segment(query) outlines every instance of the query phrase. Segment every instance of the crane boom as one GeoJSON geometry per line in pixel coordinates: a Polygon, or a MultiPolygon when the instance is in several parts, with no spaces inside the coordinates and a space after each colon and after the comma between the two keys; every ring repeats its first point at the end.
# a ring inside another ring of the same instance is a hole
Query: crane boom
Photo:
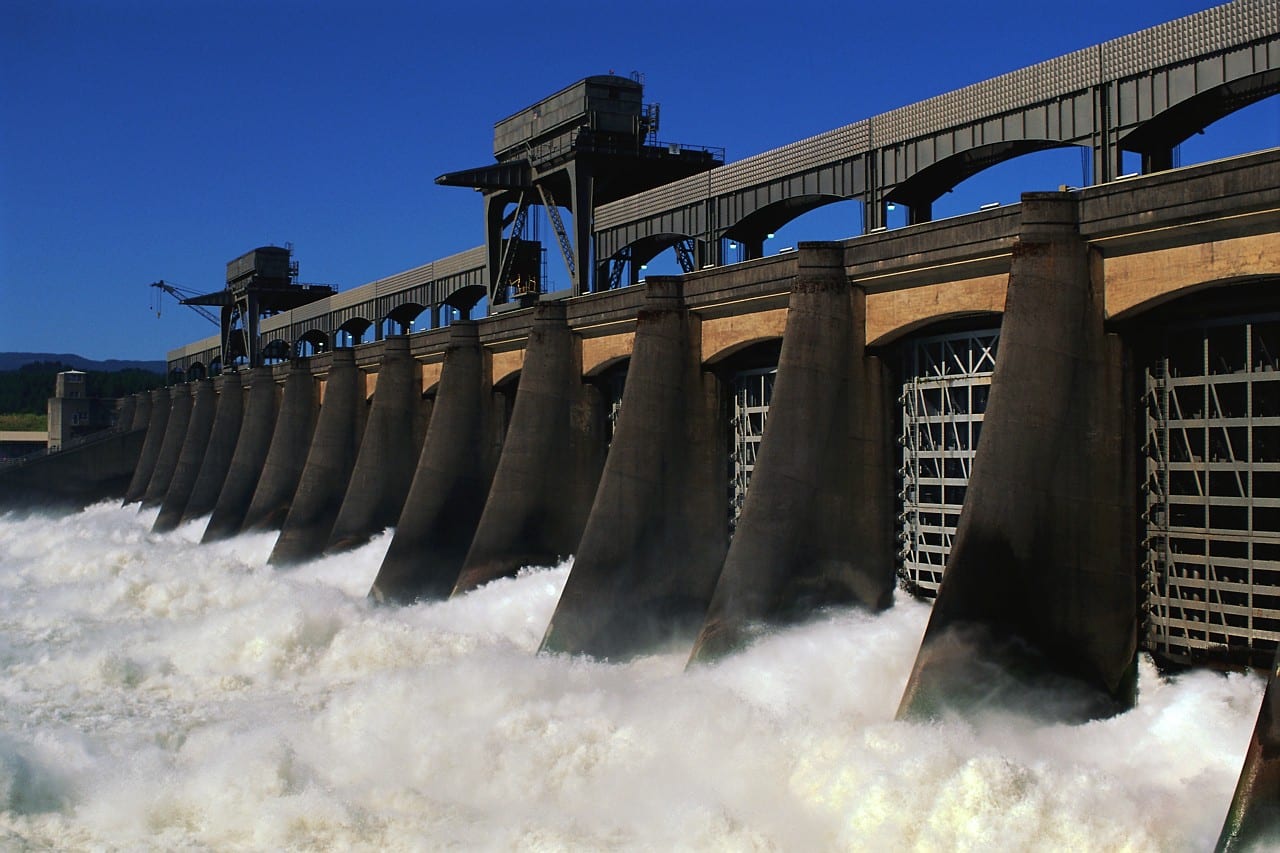
{"type": "MultiPolygon", "coordinates": [[[[187,299],[201,295],[196,292],[160,280],[152,283],[150,287],[155,288],[174,297],[181,304],[186,305],[216,326],[221,326],[220,319],[210,311],[202,306],[186,302],[187,299]]],[[[159,316],[159,301],[161,297],[157,294],[157,316],[159,316]]]]}

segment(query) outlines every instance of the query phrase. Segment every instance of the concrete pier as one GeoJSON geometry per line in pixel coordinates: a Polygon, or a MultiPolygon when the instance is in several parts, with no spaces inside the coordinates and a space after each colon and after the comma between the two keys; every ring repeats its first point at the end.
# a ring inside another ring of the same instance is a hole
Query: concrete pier
{"type": "Polygon", "coordinates": [[[797,279],[792,291],[769,417],[742,513],[691,661],[707,661],[739,648],[750,625],[802,618],[827,605],[855,603],[875,610],[891,604],[894,582],[891,445],[885,370],[878,358],[863,355],[865,296],[849,286],[844,271],[843,250],[839,244],[800,244],[797,279]]]}
{"type": "Polygon", "coordinates": [[[242,375],[234,370],[223,373],[214,380],[218,393],[217,408],[207,448],[196,480],[183,513],[182,520],[186,521],[212,514],[233,459],[243,420],[245,394],[242,375]]]}
{"type": "Polygon", "coordinates": [[[293,362],[290,367],[280,394],[272,382],[271,410],[272,424],[266,425],[258,424],[264,435],[261,445],[262,461],[255,484],[245,495],[240,519],[243,530],[278,530],[283,526],[303,471],[314,434],[319,412],[317,383],[304,362],[293,362]]]}
{"type": "Polygon", "coordinates": [[[152,527],[152,532],[165,532],[176,528],[180,522],[207,450],[218,403],[218,396],[212,379],[205,378],[195,383],[192,389],[192,406],[190,419],[171,481],[162,501],[160,511],[152,527]]]}
{"type": "Polygon", "coordinates": [[[131,430],[137,406],[138,394],[131,394],[122,398],[117,401],[116,420],[116,428],[122,431],[126,431],[131,430]]]}
{"type": "Polygon", "coordinates": [[[1219,853],[1260,849],[1280,842],[1280,650],[1273,663],[1257,721],[1230,809],[1217,845],[1219,853]]]}
{"type": "Polygon", "coordinates": [[[190,385],[181,384],[170,387],[169,416],[154,468],[141,503],[142,508],[159,507],[166,495],[180,456],[186,433],[190,423],[193,404],[190,385]]]}
{"type": "Polygon", "coordinates": [[[1072,706],[1054,712],[1069,718],[1090,717],[1120,709],[1130,698],[1136,649],[1137,574],[1135,450],[1121,341],[1103,328],[1103,293],[1092,277],[1089,251],[1076,230],[1077,205],[1068,193],[1024,194],[1018,238],[1013,254],[1000,345],[982,435],[946,571],[899,714],[932,714],[945,705],[996,702],[1032,709],[1051,692],[1060,698],[1073,685],[1084,689],[1072,706]],[[1004,696],[986,672],[1009,681],[1004,696]]]}
{"type": "Polygon", "coordinates": [[[345,496],[331,532],[326,552],[334,552],[357,547],[382,530],[395,524],[401,512],[414,475],[408,461],[419,457],[422,432],[415,429],[421,406],[421,377],[417,362],[409,355],[409,341],[405,335],[385,338],[383,355],[367,423],[345,496]]]}
{"type": "Polygon", "coordinates": [[[167,428],[170,411],[170,395],[168,386],[152,390],[150,395],[151,403],[148,415],[147,431],[137,464],[124,498],[124,503],[128,504],[141,501],[145,494],[155,467],[167,428]]]}
{"type": "Polygon", "coordinates": [[[144,392],[134,393],[135,403],[131,424],[127,425],[130,430],[146,429],[149,425],[152,409],[152,392],[144,392]]]}
{"type": "Polygon", "coordinates": [[[415,600],[446,598],[455,585],[472,542],[488,495],[499,448],[482,437],[495,434],[490,370],[474,322],[460,321],[452,325],[435,403],[414,478],[391,543],[369,595],[379,601],[408,603],[415,600]]]}
{"type": "MultiPolygon", "coordinates": [[[[249,387],[241,426],[234,453],[202,540],[206,543],[231,537],[240,531],[256,487],[264,473],[264,464],[277,420],[278,392],[270,367],[260,367],[250,371],[245,378],[249,387]]],[[[305,367],[299,369],[309,386],[312,382],[305,367]]],[[[304,436],[292,436],[293,441],[304,441],[304,436]]]]}
{"type": "Polygon", "coordinates": [[[363,380],[356,366],[354,352],[348,348],[333,351],[318,421],[302,475],[280,535],[269,559],[270,565],[285,566],[305,561],[323,552],[341,505],[357,457],[368,408],[363,395],[363,380]]]}
{"type": "Polygon", "coordinates": [[[705,616],[727,547],[727,427],[721,415],[720,384],[714,374],[700,370],[698,326],[684,305],[679,278],[650,277],[644,306],[637,315],[634,348],[616,431],[575,562],[541,647],[544,651],[584,653],[598,657],[625,658],[668,642],[691,643],[705,616]]]}
{"type": "Polygon", "coordinates": [[[582,381],[581,359],[566,321],[564,303],[542,303],[536,308],[510,425],[484,511],[454,591],[456,595],[503,576],[513,576],[521,567],[551,565],[575,552],[588,516],[605,457],[603,404],[598,390],[582,381]]]}

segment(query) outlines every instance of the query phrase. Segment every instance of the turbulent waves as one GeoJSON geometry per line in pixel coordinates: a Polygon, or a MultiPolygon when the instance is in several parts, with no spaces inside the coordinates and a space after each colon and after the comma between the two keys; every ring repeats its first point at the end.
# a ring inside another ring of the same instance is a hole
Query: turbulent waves
{"type": "Polygon", "coordinates": [[[100,504],[72,517],[0,519],[0,848],[23,850],[425,849],[1042,850],[1205,850],[1213,845],[1228,805],[1263,689],[1258,678],[1196,673],[1168,681],[1143,662],[1138,708],[1117,718],[1069,728],[1006,717],[903,724],[892,719],[927,617],[926,607],[904,599],[881,616],[835,610],[802,627],[766,636],[742,654],[686,674],[684,648],[622,665],[535,654],[569,567],[532,570],[450,602],[401,608],[373,608],[364,597],[389,542],[385,536],[358,551],[283,572],[264,567],[274,536],[252,535],[200,547],[200,523],[161,536],[148,533],[154,515],[100,504]]]}

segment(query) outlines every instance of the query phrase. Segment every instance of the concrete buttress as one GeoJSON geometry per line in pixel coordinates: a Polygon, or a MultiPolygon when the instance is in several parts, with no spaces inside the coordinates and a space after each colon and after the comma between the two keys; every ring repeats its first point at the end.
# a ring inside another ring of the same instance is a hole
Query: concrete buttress
{"type": "Polygon", "coordinates": [[[305,362],[291,362],[281,393],[272,394],[273,410],[277,415],[266,429],[261,451],[262,459],[255,485],[245,496],[245,507],[241,514],[241,530],[279,530],[283,525],[306,464],[307,456],[313,439],[319,412],[317,383],[305,362]]]}
{"type": "Polygon", "coordinates": [[[145,494],[155,466],[167,427],[170,411],[170,388],[162,387],[153,390],[150,395],[151,403],[148,414],[147,431],[137,465],[124,498],[125,504],[141,501],[145,494]]]}
{"type": "Polygon", "coordinates": [[[168,420],[152,474],[141,503],[142,508],[160,507],[167,492],[179,459],[191,417],[193,400],[189,383],[170,387],[170,410],[168,420]]]}
{"type": "Polygon", "coordinates": [[[1267,686],[1236,790],[1216,849],[1221,852],[1260,849],[1280,841],[1280,650],[1278,650],[1272,666],[1267,686]]]}
{"type": "Polygon", "coordinates": [[[864,294],[850,286],[845,275],[843,249],[839,244],[801,244],[768,420],[743,509],[691,660],[704,662],[739,648],[750,625],[806,617],[826,605],[853,603],[878,610],[891,604],[894,584],[892,458],[885,369],[879,358],[863,355],[864,294]]]}
{"type": "Polygon", "coordinates": [[[727,439],[718,378],[700,366],[700,327],[685,307],[679,278],[649,277],[644,307],[638,312],[633,353],[622,401],[617,428],[573,567],[541,646],[544,650],[622,659],[669,642],[691,643],[706,614],[727,547],[727,439]]]}
{"type": "Polygon", "coordinates": [[[1018,236],[1013,251],[998,359],[965,502],[936,603],[899,710],[900,715],[930,715],[944,706],[971,707],[977,702],[1045,711],[1056,718],[1077,719],[1112,713],[1130,702],[1135,672],[1137,617],[1136,467],[1133,414],[1126,382],[1124,350],[1119,337],[1104,330],[1101,279],[1077,230],[1077,201],[1068,193],[1025,193],[1018,236]]]}
{"type": "Polygon", "coordinates": [[[461,320],[452,325],[436,399],[413,481],[396,527],[396,532],[369,594],[378,601],[407,603],[419,599],[445,599],[454,587],[478,525],[493,476],[497,450],[493,442],[483,440],[495,431],[489,360],[480,346],[477,323],[461,320]]]}
{"type": "Polygon", "coordinates": [[[602,397],[594,387],[582,381],[581,360],[562,302],[546,302],[536,306],[511,419],[494,478],[476,534],[453,592],[458,595],[496,578],[515,575],[521,567],[551,565],[576,551],[594,496],[605,454],[602,397]]]}
{"type": "Polygon", "coordinates": [[[138,394],[132,394],[117,400],[116,423],[116,429],[123,431],[127,431],[131,430],[137,406],[138,394]]]}
{"type": "MultiPolygon", "coordinates": [[[[266,366],[253,369],[246,375],[248,390],[244,406],[242,421],[233,456],[202,539],[206,543],[228,538],[240,532],[250,501],[264,474],[264,463],[277,420],[278,396],[272,369],[266,366]]],[[[309,437],[303,440],[303,453],[309,437]]]]}
{"type": "Polygon", "coordinates": [[[212,379],[204,378],[192,384],[192,408],[190,420],[170,483],[162,501],[160,511],[152,527],[152,532],[165,532],[176,528],[180,522],[207,450],[218,403],[218,396],[212,379]]]}
{"type": "Polygon", "coordinates": [[[136,400],[132,421],[128,428],[132,430],[144,429],[148,427],[152,410],[152,392],[139,392],[133,395],[136,400]]]}
{"type": "Polygon", "coordinates": [[[377,376],[377,383],[360,447],[342,505],[330,534],[327,551],[335,552],[357,547],[385,528],[394,525],[400,516],[413,476],[413,462],[419,457],[420,445],[415,440],[415,425],[421,405],[421,379],[418,364],[410,355],[408,336],[392,336],[385,339],[383,356],[377,376]]]}
{"type": "Polygon", "coordinates": [[[332,352],[332,359],[317,424],[301,477],[279,537],[269,559],[270,565],[283,566],[299,563],[323,553],[342,503],[358,452],[367,409],[363,391],[363,380],[356,366],[354,350],[339,349],[332,352]]]}
{"type": "Polygon", "coordinates": [[[219,391],[216,412],[204,458],[182,516],[183,522],[211,514],[217,502],[233,458],[243,421],[244,403],[243,377],[238,371],[226,371],[214,380],[219,391]]]}

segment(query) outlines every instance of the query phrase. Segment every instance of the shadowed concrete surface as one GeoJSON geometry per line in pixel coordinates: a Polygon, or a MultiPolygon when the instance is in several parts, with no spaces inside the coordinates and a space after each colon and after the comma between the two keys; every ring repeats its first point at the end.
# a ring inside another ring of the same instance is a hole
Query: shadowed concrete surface
{"type": "Polygon", "coordinates": [[[203,457],[198,475],[184,510],[182,520],[187,521],[212,513],[230,467],[238,441],[243,420],[245,394],[242,375],[236,371],[227,371],[214,380],[219,392],[215,417],[211,430],[209,443],[203,457]]]}
{"type": "Polygon", "coordinates": [[[800,244],[798,277],[791,296],[769,417],[742,513],[691,661],[707,661],[739,648],[752,624],[804,617],[823,605],[855,603],[878,610],[891,604],[894,580],[891,449],[884,369],[878,358],[863,355],[863,295],[849,286],[844,273],[843,250],[839,244],[800,244]]]}
{"type": "Polygon", "coordinates": [[[334,524],[326,551],[335,552],[360,546],[375,534],[398,521],[414,472],[409,462],[418,457],[420,446],[414,439],[422,434],[415,429],[421,405],[421,379],[417,363],[410,355],[407,336],[394,336],[386,339],[371,408],[358,455],[342,505],[334,524]]]}
{"type": "Polygon", "coordinates": [[[195,383],[192,389],[192,413],[172,479],[161,503],[161,508],[153,525],[152,532],[164,532],[176,528],[180,522],[208,448],[217,406],[218,397],[213,380],[205,378],[195,383]]]}
{"type": "Polygon", "coordinates": [[[482,437],[495,434],[490,372],[479,339],[477,323],[461,320],[451,327],[436,399],[415,474],[392,540],[369,595],[379,601],[410,602],[415,600],[447,597],[456,583],[482,515],[500,448],[482,437]]]}
{"type": "Polygon", "coordinates": [[[564,303],[542,303],[536,308],[510,424],[484,511],[464,566],[453,591],[456,595],[498,578],[513,575],[522,567],[554,564],[575,551],[587,519],[605,456],[603,404],[598,390],[581,379],[580,357],[566,322],[564,303]]]}
{"type": "Polygon", "coordinates": [[[249,419],[261,433],[260,441],[254,443],[262,463],[255,484],[244,497],[244,508],[241,512],[241,530],[277,530],[282,527],[303,471],[314,434],[319,412],[317,383],[305,363],[295,361],[290,366],[281,390],[272,382],[269,409],[265,394],[261,410],[270,414],[270,421],[263,423],[254,418],[249,419]]]}
{"type": "Polygon", "coordinates": [[[1242,771],[1217,847],[1218,851],[1240,851],[1260,849],[1265,845],[1280,845],[1280,649],[1273,662],[1269,679],[1242,771]]]}
{"type": "Polygon", "coordinates": [[[185,384],[172,386],[170,390],[170,411],[164,434],[151,477],[141,501],[141,508],[159,507],[162,503],[177,467],[186,433],[190,424],[193,405],[191,386],[185,384]]]}
{"type": "MultiPolygon", "coordinates": [[[[231,537],[240,531],[255,490],[265,473],[264,463],[277,419],[278,394],[270,366],[250,370],[246,377],[248,388],[239,435],[231,462],[201,542],[210,542],[231,537]]],[[[310,382],[309,372],[304,367],[294,366],[290,374],[301,371],[310,382]]],[[[300,435],[292,440],[299,441],[300,435]]]]}
{"type": "MultiPolygon", "coordinates": [[[[164,387],[155,389],[150,393],[151,403],[149,408],[147,431],[137,464],[124,497],[125,504],[141,501],[147,490],[166,431],[170,412],[170,388],[164,387]]],[[[139,413],[143,407],[139,407],[139,413]]]]}
{"type": "Polygon", "coordinates": [[[147,435],[147,429],[134,429],[124,432],[104,433],[79,445],[45,456],[16,461],[0,468],[0,509],[29,509],[50,507],[76,508],[85,506],[96,501],[122,497],[130,483],[147,435]]]}
{"type": "Polygon", "coordinates": [[[363,395],[363,380],[355,364],[355,353],[349,349],[334,350],[318,421],[304,469],[279,537],[269,559],[270,565],[283,566],[304,561],[322,553],[342,503],[358,451],[368,408],[363,395]]]}
{"type": "Polygon", "coordinates": [[[1090,257],[1076,230],[1076,202],[1066,193],[1024,194],[1019,237],[1012,259],[1007,303],[988,409],[952,551],[926,633],[898,714],[929,715],[946,706],[957,669],[988,649],[1003,668],[1075,679],[1098,698],[1083,716],[1112,712],[1130,700],[1136,650],[1137,578],[1135,444],[1126,404],[1122,346],[1103,329],[1103,293],[1090,276],[1090,257]],[[1018,664],[1020,647],[1034,652],[1035,663],[1018,664]],[[957,637],[983,637],[983,642],[958,643],[957,637]]]}
{"type": "Polygon", "coordinates": [[[723,416],[718,378],[700,369],[696,322],[684,306],[680,279],[652,276],[648,281],[644,308],[637,315],[634,351],[624,392],[617,429],[574,565],[542,643],[543,651],[584,653],[599,657],[625,658],[666,642],[691,643],[705,615],[727,547],[727,426],[723,416]]]}

